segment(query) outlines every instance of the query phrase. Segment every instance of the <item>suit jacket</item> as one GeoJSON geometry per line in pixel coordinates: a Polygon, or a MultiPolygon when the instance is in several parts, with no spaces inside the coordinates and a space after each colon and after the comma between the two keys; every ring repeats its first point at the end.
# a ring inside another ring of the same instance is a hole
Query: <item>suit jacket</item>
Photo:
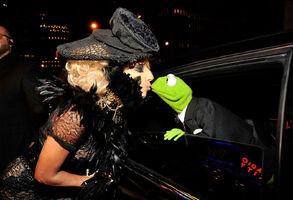
{"type": "Polygon", "coordinates": [[[185,116],[184,123],[188,133],[193,133],[197,129],[202,129],[202,132],[196,134],[199,136],[215,138],[249,144],[259,144],[259,140],[253,130],[252,126],[247,123],[242,119],[225,108],[218,104],[210,100],[205,98],[201,98],[193,97],[187,108],[185,116]]]}
{"type": "Polygon", "coordinates": [[[33,129],[37,126],[40,115],[35,115],[34,109],[36,104],[33,105],[31,99],[36,98],[32,97],[34,90],[31,84],[32,80],[29,79],[30,74],[28,72],[30,68],[31,71],[31,64],[19,60],[17,56],[12,54],[10,54],[0,59],[0,171],[5,168],[6,165],[18,155],[23,152],[24,147],[28,145],[32,139],[33,131],[38,131],[33,129]],[[31,88],[29,92],[27,88],[31,88]]]}

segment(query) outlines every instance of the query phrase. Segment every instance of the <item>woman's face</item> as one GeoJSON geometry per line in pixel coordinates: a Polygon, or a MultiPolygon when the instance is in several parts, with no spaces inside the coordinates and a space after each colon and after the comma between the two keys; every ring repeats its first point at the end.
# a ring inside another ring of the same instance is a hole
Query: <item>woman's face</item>
{"type": "Polygon", "coordinates": [[[152,73],[150,69],[150,66],[148,61],[143,61],[145,62],[138,62],[133,64],[129,67],[127,67],[124,69],[124,73],[129,74],[131,78],[138,80],[139,83],[142,88],[141,90],[142,94],[143,99],[144,98],[147,96],[147,92],[151,89],[151,82],[154,78],[152,73]]]}

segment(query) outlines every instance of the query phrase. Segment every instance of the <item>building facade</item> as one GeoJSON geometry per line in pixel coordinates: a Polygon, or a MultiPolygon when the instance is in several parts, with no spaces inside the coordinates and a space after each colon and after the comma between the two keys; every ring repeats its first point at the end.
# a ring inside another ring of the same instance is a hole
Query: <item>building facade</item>
{"type": "Polygon", "coordinates": [[[61,67],[60,58],[59,60],[58,54],[56,50],[56,47],[60,44],[68,42],[70,38],[70,31],[68,26],[69,25],[64,22],[62,24],[62,20],[59,19],[49,15],[48,12],[42,11],[43,12],[39,12],[39,31],[40,35],[39,40],[39,47],[38,49],[40,50],[39,55],[40,65],[42,68],[53,67],[51,68],[61,67]]]}

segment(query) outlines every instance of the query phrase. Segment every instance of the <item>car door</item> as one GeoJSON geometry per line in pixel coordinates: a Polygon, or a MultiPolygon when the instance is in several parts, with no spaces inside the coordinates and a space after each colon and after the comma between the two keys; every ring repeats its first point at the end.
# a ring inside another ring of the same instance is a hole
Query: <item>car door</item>
{"type": "Polygon", "coordinates": [[[292,50],[290,45],[286,45],[245,52],[187,64],[162,72],[157,76],[166,75],[172,73],[182,78],[192,88],[194,96],[209,98],[230,110],[252,126],[268,149],[269,153],[263,147],[220,140],[216,138],[200,138],[194,135],[188,135],[176,142],[172,141],[164,141],[162,136],[165,131],[173,127],[180,127],[174,117],[174,113],[158,99],[147,110],[154,114],[148,126],[143,126],[143,130],[138,128],[135,135],[139,144],[131,155],[132,159],[151,169],[194,194],[198,194],[207,199],[274,199],[279,198],[284,188],[286,178],[289,170],[288,163],[292,138],[290,133],[292,124],[291,94],[287,88],[291,88],[291,78],[289,74],[291,66],[291,56],[292,50]]]}

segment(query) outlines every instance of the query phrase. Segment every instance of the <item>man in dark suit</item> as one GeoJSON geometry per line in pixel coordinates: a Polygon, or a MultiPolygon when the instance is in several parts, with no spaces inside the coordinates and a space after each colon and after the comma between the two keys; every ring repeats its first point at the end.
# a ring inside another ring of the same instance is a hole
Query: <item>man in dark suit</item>
{"type": "Polygon", "coordinates": [[[33,112],[41,107],[36,107],[32,100],[33,99],[32,95],[33,89],[29,76],[28,71],[31,65],[20,61],[18,57],[12,52],[13,40],[10,34],[6,28],[0,25],[0,173],[8,163],[21,152],[23,151],[24,147],[30,143],[33,132],[33,125],[37,123],[37,121],[32,122],[33,116],[33,112]]]}

